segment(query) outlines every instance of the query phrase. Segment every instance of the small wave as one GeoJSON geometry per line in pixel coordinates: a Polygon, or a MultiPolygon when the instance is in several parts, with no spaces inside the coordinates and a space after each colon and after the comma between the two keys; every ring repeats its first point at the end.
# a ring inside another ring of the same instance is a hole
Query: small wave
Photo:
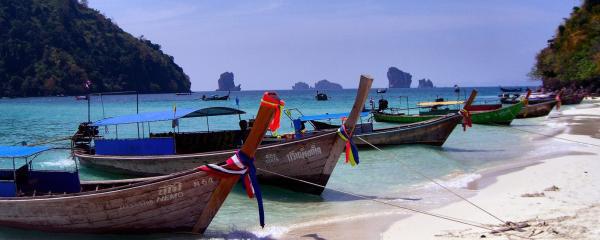
{"type": "Polygon", "coordinates": [[[40,162],[39,164],[43,167],[62,168],[67,168],[74,167],[75,165],[75,163],[73,159],[65,158],[63,159],[56,160],[54,161],[50,161],[40,162]]]}
{"type": "Polygon", "coordinates": [[[278,239],[279,238],[289,231],[289,228],[280,226],[272,226],[270,227],[265,227],[264,229],[260,229],[252,232],[256,237],[261,238],[274,238],[278,239]]]}
{"type": "MultiPolygon", "coordinates": [[[[451,188],[464,188],[468,187],[469,183],[473,182],[481,178],[483,176],[482,175],[474,173],[465,174],[461,173],[456,173],[448,175],[446,179],[438,180],[436,180],[437,182],[446,187],[451,188]]],[[[424,186],[425,189],[437,188],[441,188],[441,187],[431,181],[424,186]]]]}
{"type": "MultiPolygon", "coordinates": [[[[407,212],[402,210],[391,210],[393,211],[379,212],[375,212],[363,214],[338,216],[334,217],[324,218],[319,218],[319,220],[309,221],[292,225],[288,228],[282,227],[278,227],[278,231],[270,236],[277,238],[281,237],[285,234],[296,229],[308,228],[315,226],[319,226],[336,223],[353,221],[375,217],[388,216],[402,214],[407,214],[407,212]]],[[[257,235],[260,234],[257,232],[253,232],[257,235]]]]}

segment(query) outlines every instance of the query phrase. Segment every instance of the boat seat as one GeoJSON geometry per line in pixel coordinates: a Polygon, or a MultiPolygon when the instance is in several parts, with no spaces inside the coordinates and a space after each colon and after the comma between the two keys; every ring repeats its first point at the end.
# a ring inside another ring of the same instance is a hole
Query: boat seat
{"type": "Polygon", "coordinates": [[[17,185],[20,191],[27,193],[34,193],[32,192],[44,193],[48,192],[53,193],[76,193],[81,191],[80,182],[78,172],[57,171],[43,170],[31,170],[25,175],[17,175],[17,185]]]}
{"type": "Polygon", "coordinates": [[[0,197],[15,197],[17,192],[16,185],[14,181],[15,180],[0,180],[0,197]]]}

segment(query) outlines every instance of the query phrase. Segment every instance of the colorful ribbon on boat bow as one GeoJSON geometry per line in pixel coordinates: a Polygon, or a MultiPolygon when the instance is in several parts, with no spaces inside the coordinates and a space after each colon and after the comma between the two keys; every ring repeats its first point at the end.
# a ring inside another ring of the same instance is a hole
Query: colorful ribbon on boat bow
{"type": "Polygon", "coordinates": [[[466,131],[467,127],[472,127],[472,122],[471,115],[469,111],[465,109],[461,109],[459,112],[459,113],[462,117],[463,120],[462,121],[463,131],[466,131]]]}
{"type": "Polygon", "coordinates": [[[355,144],[353,143],[351,135],[349,134],[348,133],[344,124],[341,124],[340,128],[337,131],[337,133],[343,141],[345,141],[346,146],[345,148],[346,154],[345,162],[351,164],[351,166],[355,166],[359,163],[359,159],[358,150],[355,144]]]}
{"type": "Polygon", "coordinates": [[[560,97],[560,96],[562,92],[560,92],[556,95],[555,99],[557,103],[556,104],[556,110],[560,110],[561,104],[562,106],[562,101],[560,97]]]}
{"type": "Polygon", "coordinates": [[[284,109],[285,103],[283,100],[276,99],[272,97],[266,92],[265,92],[261,101],[261,105],[266,106],[274,107],[277,109],[272,120],[271,121],[269,125],[269,129],[270,131],[275,133],[280,127],[281,111],[284,109]]]}
{"type": "Polygon", "coordinates": [[[220,166],[213,164],[208,164],[197,168],[200,170],[222,176],[235,175],[240,175],[243,180],[244,186],[249,198],[256,197],[259,213],[260,226],[264,228],[264,211],[261,191],[256,176],[256,169],[253,163],[255,159],[249,157],[242,152],[236,151],[235,155],[234,155],[227,160],[225,166],[220,166]]]}

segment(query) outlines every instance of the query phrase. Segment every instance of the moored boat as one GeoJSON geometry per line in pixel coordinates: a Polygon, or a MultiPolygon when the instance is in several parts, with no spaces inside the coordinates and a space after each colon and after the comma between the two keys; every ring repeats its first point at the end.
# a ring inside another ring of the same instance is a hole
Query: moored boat
{"type": "MultiPolygon", "coordinates": [[[[360,138],[370,143],[377,146],[411,144],[425,144],[437,146],[443,145],[446,140],[457,125],[461,122],[462,118],[458,113],[446,115],[436,118],[419,122],[392,127],[373,129],[373,123],[365,123],[357,125],[353,140],[358,147],[371,147],[360,138]]],[[[320,121],[311,121],[317,130],[337,128],[340,126],[331,124],[320,121]]]]}
{"type": "MultiPolygon", "coordinates": [[[[437,146],[443,145],[451,133],[463,119],[462,115],[456,112],[428,120],[399,126],[374,129],[372,122],[358,124],[355,131],[353,138],[354,143],[359,147],[370,147],[369,143],[377,146],[411,144],[425,144],[437,146]]],[[[337,119],[346,115],[344,114],[326,114],[315,116],[303,116],[295,120],[294,125],[301,126],[304,122],[309,121],[318,130],[336,128],[340,126],[326,123],[318,120],[329,119],[337,119]]],[[[473,91],[469,99],[465,104],[465,109],[470,107],[477,93],[473,91]]],[[[298,128],[296,132],[300,131],[298,128]]]]}
{"type": "Polygon", "coordinates": [[[549,114],[557,103],[558,102],[554,100],[550,100],[550,101],[540,103],[532,104],[528,104],[527,106],[523,107],[521,111],[519,113],[516,118],[518,119],[527,118],[531,118],[545,116],[549,114]]]}
{"type": "Polygon", "coordinates": [[[491,124],[510,125],[511,123],[516,117],[524,106],[525,102],[521,101],[517,103],[509,106],[494,110],[488,111],[477,111],[471,112],[471,118],[473,123],[478,124],[491,124]]]}
{"type": "MultiPolygon", "coordinates": [[[[162,177],[108,181],[81,182],[77,171],[54,171],[33,169],[32,161],[42,152],[50,149],[46,147],[8,146],[0,146],[0,158],[8,158],[13,160],[13,169],[1,169],[0,194],[0,225],[10,227],[43,231],[77,233],[138,233],[183,231],[197,233],[203,233],[240,177],[246,173],[248,168],[252,169],[252,159],[278,106],[274,107],[270,104],[265,104],[260,107],[255,124],[241,150],[224,165],[204,166],[197,165],[188,169],[162,177]],[[218,174],[208,169],[216,168],[234,172],[234,174],[218,174]],[[15,158],[26,158],[23,166],[15,165],[15,158]],[[242,158],[242,163],[232,164],[238,158],[242,158]]],[[[270,99],[278,100],[277,96],[269,94],[270,99]]],[[[252,184],[253,189],[259,189],[257,184],[252,184]]],[[[264,219],[261,211],[261,226],[264,219]]],[[[260,201],[258,209],[263,209],[260,201]]]]}
{"type": "MultiPolygon", "coordinates": [[[[524,105],[524,101],[520,101],[519,103],[504,107],[500,107],[503,106],[498,104],[484,105],[476,105],[466,108],[470,113],[472,122],[478,124],[496,124],[509,125],[519,112],[524,105]]],[[[434,119],[450,112],[454,112],[459,111],[446,108],[441,108],[439,107],[461,104],[461,101],[439,102],[433,102],[419,103],[419,107],[433,107],[429,112],[421,112],[417,115],[407,115],[400,113],[398,114],[382,112],[375,112],[373,113],[375,121],[402,123],[414,123],[434,119]]]]}
{"type": "MultiPolygon", "coordinates": [[[[122,139],[111,142],[120,146],[131,143],[135,145],[132,149],[139,149],[139,151],[155,151],[151,154],[131,153],[105,154],[97,151],[98,145],[93,146],[84,144],[74,150],[74,155],[82,165],[125,174],[140,176],[154,176],[168,174],[202,164],[213,163],[231,155],[236,148],[234,142],[236,134],[242,134],[243,130],[221,132],[197,133],[152,134],[155,138],[142,139],[145,141],[137,139],[122,139]],[[156,152],[156,145],[150,142],[161,141],[171,143],[171,147],[161,148],[166,152],[156,152]],[[204,144],[197,144],[201,141],[211,148],[200,149],[204,144]],[[178,138],[191,140],[182,140],[178,142],[178,138]]],[[[315,194],[320,194],[324,188],[320,186],[326,185],[333,170],[340,156],[345,144],[335,130],[329,130],[293,139],[283,139],[272,138],[257,149],[255,164],[257,168],[267,170],[256,173],[262,183],[271,184],[297,191],[315,194]],[[319,186],[312,185],[292,180],[281,175],[313,183],[319,186]]],[[[369,77],[361,76],[359,88],[352,111],[345,123],[346,129],[353,129],[366,100],[372,81],[369,77]]],[[[93,127],[102,126],[102,121],[113,123],[110,118],[94,123],[93,127]]],[[[86,136],[96,141],[112,141],[95,136],[86,136]]],[[[184,116],[183,115],[163,119],[172,122],[184,116]]],[[[76,134],[73,140],[85,138],[76,134]]],[[[137,115],[125,119],[139,119],[137,115]]]]}
{"type": "Polygon", "coordinates": [[[570,95],[561,96],[560,99],[562,104],[565,105],[569,105],[580,104],[583,100],[585,97],[585,95],[583,94],[568,94],[570,95]]]}

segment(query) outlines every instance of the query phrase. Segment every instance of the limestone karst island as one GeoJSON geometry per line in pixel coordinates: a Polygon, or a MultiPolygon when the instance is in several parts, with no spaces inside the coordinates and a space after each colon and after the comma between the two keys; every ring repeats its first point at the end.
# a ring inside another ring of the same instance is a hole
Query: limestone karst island
{"type": "Polygon", "coordinates": [[[0,0],[0,239],[291,239],[298,240],[397,239],[600,240],[600,0],[546,1],[374,1],[352,0],[337,1],[43,0],[0,0]]]}

